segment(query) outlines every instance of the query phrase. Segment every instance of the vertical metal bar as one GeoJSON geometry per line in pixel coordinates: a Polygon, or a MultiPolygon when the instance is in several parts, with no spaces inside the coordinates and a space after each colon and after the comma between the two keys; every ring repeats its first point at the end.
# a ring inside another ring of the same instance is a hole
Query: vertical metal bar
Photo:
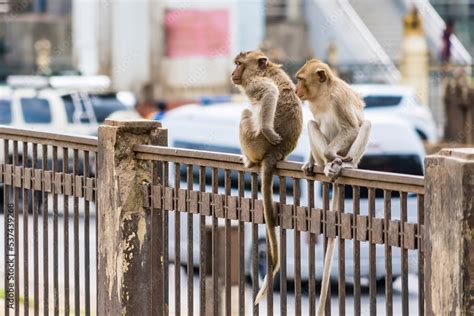
{"type": "MultiPolygon", "coordinates": [[[[187,235],[188,233],[188,247],[187,251],[188,255],[187,271],[188,275],[187,274],[188,280],[188,314],[189,316],[193,315],[193,310],[194,306],[193,301],[193,268],[194,270],[193,263],[193,214],[189,212],[189,208],[188,206],[187,222],[188,230],[187,235]]],[[[193,165],[187,165],[187,188],[189,194],[193,189],[193,165]]]]}
{"type": "Polygon", "coordinates": [[[360,187],[356,186],[352,186],[353,194],[353,212],[354,216],[353,237],[353,247],[354,269],[354,316],[361,316],[361,297],[360,274],[360,241],[357,240],[357,228],[356,219],[360,212],[360,187]]]}
{"type": "MultiPolygon", "coordinates": [[[[301,315],[302,310],[301,301],[301,236],[301,232],[295,228],[294,233],[294,250],[295,282],[295,315],[301,315]]],[[[297,207],[300,203],[300,183],[299,179],[293,178],[293,198],[294,202],[293,215],[296,222],[297,216],[297,207]]]]}
{"type": "Polygon", "coordinates": [[[368,207],[369,241],[369,281],[370,311],[370,315],[375,316],[377,312],[376,311],[376,263],[376,246],[373,240],[373,219],[375,216],[375,188],[368,188],[368,207]]]}
{"type": "MultiPolygon", "coordinates": [[[[75,307],[75,314],[79,316],[80,310],[80,284],[79,247],[79,214],[78,197],[74,195],[73,200],[74,218],[73,216],[74,234],[73,240],[74,244],[74,285],[75,307]]],[[[76,192],[76,185],[75,176],[78,175],[79,167],[79,161],[78,150],[74,148],[73,155],[73,192],[76,192]]]]}
{"type": "MultiPolygon", "coordinates": [[[[327,212],[330,208],[329,191],[329,184],[327,183],[323,183],[322,185],[323,207],[324,212],[323,213],[323,222],[325,223],[323,226],[323,236],[325,236],[323,239],[323,261],[321,262],[325,262],[326,255],[328,242],[328,238],[326,237],[327,233],[327,224],[326,226],[327,221],[326,210],[327,212]]],[[[331,314],[331,284],[329,281],[328,288],[328,294],[326,303],[325,315],[330,316],[331,314]]],[[[335,192],[332,193],[335,194],[335,192]]],[[[322,304],[322,302],[319,303],[322,304]]]]}
{"type": "MultiPolygon", "coordinates": [[[[168,218],[169,214],[169,210],[165,209],[163,211],[163,260],[164,264],[163,271],[163,280],[164,278],[163,287],[164,296],[163,315],[169,315],[169,255],[169,222],[168,218]]],[[[166,160],[163,163],[163,186],[166,187],[169,185],[169,164],[166,160]]]]}
{"type": "Polygon", "coordinates": [[[417,198],[417,208],[418,230],[418,273],[418,315],[424,315],[424,254],[420,249],[423,242],[423,237],[421,233],[421,228],[424,224],[424,195],[418,193],[417,198]]]}
{"type": "Polygon", "coordinates": [[[245,191],[244,172],[239,171],[238,176],[238,186],[239,204],[240,208],[239,217],[238,233],[239,237],[239,315],[241,316],[245,315],[245,256],[244,223],[241,218],[242,210],[241,200],[244,196],[245,191]]]}
{"type": "MultiPolygon", "coordinates": [[[[29,254],[28,250],[29,244],[29,215],[28,198],[29,192],[26,188],[23,181],[23,187],[22,194],[23,200],[22,204],[23,214],[23,269],[24,277],[23,282],[24,290],[24,307],[23,307],[25,316],[29,314],[29,254]]],[[[28,151],[28,143],[23,141],[23,172],[28,166],[28,158],[29,160],[28,151]]]]}
{"type": "MultiPolygon", "coordinates": [[[[84,198],[84,273],[85,301],[85,310],[86,316],[89,316],[91,312],[90,299],[90,202],[84,198]]],[[[87,179],[90,175],[90,160],[89,151],[84,151],[84,159],[83,163],[84,171],[84,178],[87,179]]]]}
{"type": "Polygon", "coordinates": [[[401,221],[401,254],[402,276],[402,315],[404,316],[409,314],[408,303],[408,250],[404,246],[404,223],[407,222],[407,192],[400,192],[401,221]]]}
{"type": "MultiPolygon", "coordinates": [[[[287,249],[286,236],[286,230],[282,228],[281,222],[280,224],[280,251],[281,255],[280,261],[281,265],[280,270],[280,314],[283,316],[287,315],[287,266],[286,262],[287,258],[286,253],[287,255],[286,247],[287,249]]],[[[280,205],[286,205],[286,177],[280,176],[279,179],[279,187],[280,205]]]]}
{"type": "MultiPolygon", "coordinates": [[[[163,277],[164,269],[164,262],[162,259],[164,256],[163,246],[164,248],[163,229],[163,212],[164,207],[159,207],[153,202],[152,217],[152,246],[153,244],[152,252],[156,249],[156,253],[152,255],[152,276],[151,276],[153,284],[153,295],[152,299],[153,303],[152,310],[153,315],[157,314],[162,316],[164,312],[164,275],[163,277]]],[[[153,186],[163,184],[163,164],[159,161],[152,161],[152,182],[153,186]]],[[[161,205],[163,205],[163,201],[161,201],[161,205]]]]}
{"type": "MultiPolygon", "coordinates": [[[[258,224],[254,223],[254,216],[252,216],[252,273],[253,279],[252,283],[253,297],[252,303],[255,301],[258,291],[258,247],[258,224]]],[[[251,192],[252,200],[255,201],[258,197],[258,177],[256,173],[252,173],[251,186],[251,192]]],[[[252,304],[253,307],[253,315],[259,315],[259,305],[252,304]]],[[[255,204],[253,201],[253,205],[255,204]]]]}
{"type": "MultiPolygon", "coordinates": [[[[231,274],[230,276],[231,268],[231,261],[230,257],[231,253],[230,225],[230,219],[228,219],[228,210],[227,208],[225,219],[225,261],[224,265],[225,285],[225,315],[231,315],[231,274]]],[[[227,169],[225,171],[225,185],[226,205],[228,205],[228,200],[231,193],[231,171],[227,169]]]]}
{"type": "MultiPolygon", "coordinates": [[[[3,207],[4,213],[4,272],[5,270],[4,279],[4,288],[6,292],[6,298],[8,293],[9,285],[8,274],[5,272],[9,270],[8,269],[9,249],[8,251],[8,215],[7,217],[9,198],[9,186],[4,183],[3,192],[3,199],[4,203],[3,207]]],[[[7,164],[9,163],[9,140],[5,139],[3,140],[4,147],[4,163],[7,164]]],[[[5,315],[9,315],[10,310],[9,305],[5,299],[4,311],[5,315]]]]}
{"type": "MultiPolygon", "coordinates": [[[[199,225],[200,227],[200,265],[199,269],[200,277],[200,315],[206,315],[206,254],[205,231],[205,217],[201,212],[199,225]]],[[[200,166],[199,175],[199,189],[202,193],[206,191],[206,169],[204,166],[200,166]]]]}
{"type": "Polygon", "coordinates": [[[175,314],[179,316],[181,313],[181,295],[180,290],[181,286],[180,282],[181,264],[180,244],[181,246],[180,235],[180,227],[181,223],[180,219],[181,215],[177,207],[178,201],[178,197],[180,186],[180,163],[174,163],[175,171],[175,177],[174,181],[175,189],[175,207],[173,211],[175,218],[175,273],[175,282],[174,286],[175,290],[175,314]]]}
{"type": "MultiPolygon", "coordinates": [[[[69,276],[69,197],[65,194],[63,194],[63,210],[64,238],[64,306],[65,314],[69,316],[70,310],[70,296],[69,289],[70,291],[69,276]]],[[[69,161],[68,152],[68,148],[63,147],[63,162],[62,166],[63,174],[63,184],[65,180],[65,176],[68,172],[68,159],[69,161]]]]}
{"type": "Polygon", "coordinates": [[[340,214],[344,213],[345,205],[345,186],[338,183],[337,188],[338,207],[339,229],[338,231],[339,235],[338,242],[339,278],[338,287],[339,309],[339,315],[345,315],[346,311],[345,296],[346,298],[345,286],[346,282],[345,277],[345,242],[343,238],[341,238],[342,234],[342,215],[340,214]]]}
{"type": "Polygon", "coordinates": [[[392,273],[392,249],[388,242],[388,238],[389,236],[388,231],[389,223],[391,219],[391,190],[384,190],[384,230],[385,252],[385,284],[386,306],[386,315],[390,316],[393,315],[393,304],[392,273]]]}
{"type": "MultiPolygon", "coordinates": [[[[19,315],[19,295],[20,297],[19,282],[20,277],[19,264],[19,212],[18,204],[19,196],[19,188],[12,186],[13,190],[14,208],[13,207],[14,213],[14,242],[15,240],[14,249],[14,255],[15,261],[14,265],[15,269],[14,277],[15,283],[14,282],[15,298],[15,303],[14,301],[15,309],[15,315],[19,315]]],[[[18,142],[13,140],[13,165],[16,166],[19,164],[18,153],[18,142]]],[[[5,210],[4,215],[5,217],[5,210]]]]}
{"type": "MultiPolygon", "coordinates": [[[[212,269],[213,307],[213,315],[217,316],[219,312],[219,307],[220,303],[219,296],[218,269],[219,269],[218,264],[218,235],[217,237],[218,220],[215,213],[215,207],[213,204],[212,211],[212,269]]],[[[212,168],[212,193],[217,194],[218,192],[218,168],[212,168]]]]}
{"type": "MultiPolygon", "coordinates": [[[[59,264],[58,251],[58,196],[55,190],[53,188],[53,287],[54,309],[54,315],[59,315],[59,283],[58,268],[59,264]]],[[[55,179],[54,175],[58,170],[58,147],[53,145],[52,159],[52,163],[53,179],[55,179]]]]}
{"type": "MultiPolygon", "coordinates": [[[[309,296],[309,315],[315,315],[316,311],[316,287],[315,280],[316,276],[315,265],[315,256],[316,234],[309,232],[312,230],[308,229],[309,239],[309,247],[308,251],[309,263],[309,290],[308,288],[309,296]]],[[[308,211],[307,218],[311,218],[311,212],[314,207],[315,203],[314,198],[314,180],[307,180],[308,211]]]]}
{"type": "MultiPolygon", "coordinates": [[[[49,279],[48,246],[49,243],[48,238],[48,194],[45,190],[44,183],[42,185],[42,192],[43,214],[42,212],[43,220],[43,278],[44,286],[43,291],[44,309],[44,315],[49,315],[49,279]]],[[[48,151],[47,145],[42,144],[42,169],[47,171],[48,167],[48,151]]]]}
{"type": "MultiPolygon", "coordinates": [[[[94,196],[95,214],[96,221],[95,222],[95,256],[95,267],[98,267],[98,259],[99,255],[98,250],[99,252],[98,241],[98,226],[97,221],[100,210],[98,207],[98,197],[97,199],[98,193],[96,188],[94,196]]],[[[98,164],[98,154],[96,151],[94,154],[95,170],[94,176],[97,181],[98,169],[99,171],[98,164]]],[[[96,309],[99,304],[98,295],[96,295],[96,300],[95,298],[96,305],[96,309]]],[[[97,282],[95,285],[96,291],[97,289],[97,282]]],[[[161,225],[160,228],[161,230],[161,225]]]]}
{"type": "MultiPolygon", "coordinates": [[[[34,255],[33,253],[34,261],[34,314],[39,315],[39,259],[38,254],[39,250],[38,239],[38,193],[33,189],[31,190],[32,194],[33,214],[33,239],[34,255]]],[[[34,143],[33,146],[32,168],[33,170],[37,168],[38,145],[34,143]]]]}

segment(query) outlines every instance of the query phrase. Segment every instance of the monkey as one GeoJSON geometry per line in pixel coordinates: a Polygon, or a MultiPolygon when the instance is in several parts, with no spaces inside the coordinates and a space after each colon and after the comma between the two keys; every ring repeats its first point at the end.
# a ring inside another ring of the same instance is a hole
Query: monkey
{"type": "MultiPolygon", "coordinates": [[[[343,169],[357,167],[367,146],[372,124],[364,118],[363,109],[365,105],[360,97],[349,85],[334,74],[328,65],[316,59],[311,59],[304,64],[296,74],[297,83],[295,89],[297,96],[303,101],[308,101],[314,119],[308,122],[308,132],[311,150],[308,161],[303,165],[302,169],[306,176],[314,176],[313,168],[315,163],[324,167],[324,173],[332,182],[338,177],[343,169]]],[[[323,277],[320,296],[320,304],[318,310],[318,315],[323,315],[326,300],[334,250],[334,237],[328,240],[327,252],[324,265],[323,277]]],[[[334,210],[337,199],[335,189],[332,198],[332,207],[334,210]]]]}
{"type": "MultiPolygon", "coordinates": [[[[302,130],[303,123],[301,102],[296,95],[293,83],[290,78],[279,65],[272,62],[259,50],[242,52],[234,58],[235,67],[231,77],[232,82],[248,97],[251,105],[250,109],[244,109],[242,113],[239,128],[239,134],[244,166],[248,168],[259,167],[262,179],[262,194],[264,210],[264,217],[266,224],[266,235],[270,246],[268,258],[272,264],[272,271],[273,277],[278,272],[280,263],[275,228],[275,217],[273,213],[273,176],[278,162],[285,159],[295,148],[302,130]]],[[[255,299],[255,305],[259,304],[267,291],[268,275],[264,279],[260,290],[255,299]]]]}

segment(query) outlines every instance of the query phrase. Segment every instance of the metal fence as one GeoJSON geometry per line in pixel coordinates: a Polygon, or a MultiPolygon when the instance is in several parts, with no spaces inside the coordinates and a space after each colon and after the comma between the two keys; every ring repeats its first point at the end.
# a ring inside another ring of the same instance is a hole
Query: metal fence
{"type": "MultiPolygon", "coordinates": [[[[334,309],[340,314],[375,315],[380,301],[384,301],[385,308],[378,312],[394,315],[394,307],[404,315],[410,313],[424,315],[423,266],[424,262],[422,245],[424,208],[424,177],[359,170],[348,170],[335,183],[331,183],[318,167],[316,177],[306,178],[300,170],[301,164],[290,162],[279,162],[277,171],[275,213],[279,234],[279,246],[281,253],[281,269],[278,280],[271,280],[266,301],[257,306],[252,305],[261,281],[262,262],[266,262],[262,245],[264,219],[262,202],[259,198],[259,178],[256,169],[245,169],[238,155],[144,145],[134,145],[135,159],[153,162],[154,183],[143,185],[144,200],[142,205],[158,214],[159,241],[156,246],[161,259],[157,272],[158,314],[240,314],[265,312],[269,315],[278,314],[315,315],[320,276],[323,266],[327,238],[339,238],[333,276],[337,277],[337,302],[326,302],[326,316],[334,309]],[[412,273],[418,274],[418,304],[409,309],[408,275],[410,267],[412,273]],[[393,276],[401,276],[401,306],[393,306],[393,276]],[[339,190],[338,209],[330,209],[330,199],[333,189],[339,190]],[[368,279],[369,294],[366,302],[361,294],[361,279],[368,279]],[[385,281],[385,295],[381,298],[377,294],[377,286],[381,279],[385,281]],[[194,269],[199,271],[199,292],[195,295],[194,269]],[[347,291],[353,296],[353,309],[346,309],[347,291]],[[187,266],[187,277],[183,281],[179,266],[187,266]],[[246,291],[246,279],[251,276],[251,296],[246,291]],[[169,273],[169,262],[174,262],[174,273],[169,273]],[[237,282],[231,280],[238,269],[237,282]],[[273,287],[280,289],[274,294],[273,287]]],[[[272,271],[268,265],[263,271],[272,271]]]]}
{"type": "MultiPolygon", "coordinates": [[[[278,278],[272,279],[266,300],[256,307],[253,302],[263,275],[272,269],[266,259],[263,207],[259,194],[260,182],[257,169],[245,169],[238,155],[138,144],[130,145],[134,160],[141,165],[153,181],[140,184],[143,197],[138,205],[153,214],[152,252],[160,258],[153,265],[150,277],[154,314],[252,314],[315,314],[327,238],[338,238],[331,297],[326,303],[326,315],[332,313],[362,315],[380,312],[388,314],[424,314],[424,254],[423,249],[424,181],[422,177],[349,169],[333,184],[324,175],[319,167],[315,167],[316,177],[306,178],[301,171],[301,163],[279,162],[274,185],[276,222],[278,227],[281,268],[278,278]],[[417,306],[409,305],[414,300],[409,295],[409,272],[418,275],[417,306]],[[401,292],[399,302],[394,302],[393,280],[397,277],[401,278],[401,292]],[[338,192],[338,206],[331,209],[329,201],[334,192],[338,192]],[[384,296],[376,292],[385,283],[384,296]],[[182,266],[186,267],[186,275],[182,275],[182,266]]],[[[0,179],[3,189],[3,208],[4,230],[1,257],[5,296],[4,315],[32,312],[36,315],[81,313],[94,314],[100,305],[96,305],[97,276],[98,236],[96,221],[96,169],[96,156],[99,152],[97,139],[27,131],[10,128],[0,128],[1,147],[0,179]]],[[[142,233],[138,224],[134,235],[142,233]]],[[[117,163],[109,160],[103,164],[117,163]]]]}
{"type": "Polygon", "coordinates": [[[0,127],[1,152],[0,169],[0,188],[3,192],[2,214],[4,223],[0,257],[2,263],[0,271],[4,280],[2,285],[4,297],[3,315],[16,314],[33,315],[84,314],[89,315],[95,310],[96,276],[96,260],[95,200],[96,196],[95,181],[97,138],[79,137],[0,127]]]}

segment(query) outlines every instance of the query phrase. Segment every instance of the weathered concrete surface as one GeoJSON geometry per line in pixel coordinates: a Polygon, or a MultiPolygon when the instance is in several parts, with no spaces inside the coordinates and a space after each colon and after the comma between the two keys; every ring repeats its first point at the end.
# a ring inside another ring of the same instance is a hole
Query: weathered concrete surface
{"type": "Polygon", "coordinates": [[[151,212],[142,208],[142,199],[141,184],[152,182],[151,162],[134,159],[132,148],[134,144],[159,144],[166,141],[166,130],[160,128],[162,124],[152,121],[113,121],[107,120],[104,125],[99,127],[98,182],[98,315],[152,315],[151,248],[151,212]]]}
{"type": "Polygon", "coordinates": [[[425,163],[426,194],[425,201],[425,220],[426,246],[425,277],[426,311],[427,315],[474,315],[474,242],[473,238],[474,230],[474,148],[469,149],[445,149],[434,155],[426,158],[425,163]]]}

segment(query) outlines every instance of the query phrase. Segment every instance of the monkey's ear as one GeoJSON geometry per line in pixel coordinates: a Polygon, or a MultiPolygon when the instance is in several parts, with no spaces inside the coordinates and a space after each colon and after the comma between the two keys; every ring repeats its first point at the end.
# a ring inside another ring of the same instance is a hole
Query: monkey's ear
{"type": "Polygon", "coordinates": [[[259,58],[258,59],[258,65],[259,69],[263,70],[267,68],[268,60],[268,58],[266,57],[261,57],[259,58]]]}
{"type": "Polygon", "coordinates": [[[325,70],[319,69],[317,70],[316,71],[317,76],[318,74],[319,80],[322,83],[326,81],[327,79],[327,75],[325,70]]]}

